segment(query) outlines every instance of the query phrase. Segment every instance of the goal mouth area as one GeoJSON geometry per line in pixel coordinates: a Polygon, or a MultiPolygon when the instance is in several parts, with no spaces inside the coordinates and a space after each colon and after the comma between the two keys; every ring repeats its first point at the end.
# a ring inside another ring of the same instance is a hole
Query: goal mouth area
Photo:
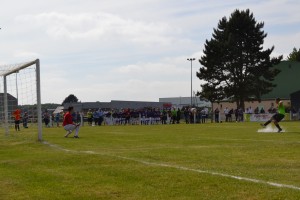
{"type": "Polygon", "coordinates": [[[38,135],[38,140],[42,142],[42,123],[41,100],[40,68],[40,63],[39,59],[35,59],[37,60],[17,64],[1,65],[0,68],[0,113],[0,124],[2,123],[5,130],[5,134],[8,135],[10,131],[13,131],[13,126],[16,130],[20,131],[22,122],[23,128],[28,128],[32,124],[36,124],[38,135]]]}

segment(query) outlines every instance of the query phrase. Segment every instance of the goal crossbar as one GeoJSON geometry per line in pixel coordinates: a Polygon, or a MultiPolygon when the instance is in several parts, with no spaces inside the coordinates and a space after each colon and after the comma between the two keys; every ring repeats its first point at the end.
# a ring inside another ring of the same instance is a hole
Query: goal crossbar
{"type": "Polygon", "coordinates": [[[14,73],[18,72],[18,71],[35,64],[40,61],[38,60],[38,58],[37,60],[26,63],[16,64],[12,66],[13,65],[6,65],[0,66],[0,76],[7,76],[14,73]]]}

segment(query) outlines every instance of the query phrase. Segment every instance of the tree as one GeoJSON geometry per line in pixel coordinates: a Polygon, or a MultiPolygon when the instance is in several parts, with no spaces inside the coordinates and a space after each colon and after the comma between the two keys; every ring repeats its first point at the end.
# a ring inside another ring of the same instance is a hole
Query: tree
{"type": "Polygon", "coordinates": [[[73,94],[71,94],[67,97],[66,97],[62,104],[67,103],[74,103],[78,102],[78,98],[73,94]]]}
{"type": "Polygon", "coordinates": [[[264,22],[258,23],[248,9],[244,11],[235,10],[231,15],[228,21],[225,16],[218,22],[218,28],[214,30],[211,41],[206,40],[203,52],[204,54],[199,61],[202,66],[197,73],[197,77],[207,82],[202,85],[202,90],[199,95],[214,99],[216,95],[219,98],[230,98],[234,100],[238,107],[244,108],[244,102],[254,97],[260,100],[261,96],[271,91],[276,86],[272,82],[274,78],[280,71],[273,67],[281,61],[282,56],[270,58],[270,55],[274,49],[274,46],[269,49],[263,50],[263,44],[267,34],[261,30],[264,26],[264,22]]]}
{"type": "Polygon", "coordinates": [[[299,61],[300,63],[300,47],[298,51],[295,47],[294,47],[292,52],[291,52],[287,58],[288,61],[299,61]]]}

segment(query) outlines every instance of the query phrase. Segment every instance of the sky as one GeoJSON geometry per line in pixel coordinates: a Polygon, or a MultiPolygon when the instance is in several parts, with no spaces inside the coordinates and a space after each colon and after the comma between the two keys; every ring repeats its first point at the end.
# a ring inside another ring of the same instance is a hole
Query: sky
{"type": "Polygon", "coordinates": [[[112,100],[157,101],[164,97],[189,97],[191,93],[191,80],[193,93],[201,90],[201,81],[196,77],[196,73],[201,67],[199,59],[203,53],[205,41],[212,38],[213,29],[217,27],[218,21],[224,17],[229,18],[230,14],[237,9],[242,10],[250,9],[257,21],[265,24],[263,29],[268,35],[263,46],[265,49],[275,47],[272,56],[283,55],[285,59],[294,47],[300,49],[300,1],[296,0],[214,0],[210,1],[198,0],[184,0],[180,1],[170,0],[8,0],[0,0],[0,65],[4,65],[25,62],[40,59],[41,69],[41,89],[42,103],[61,103],[68,95],[73,94],[82,102],[108,102],[112,100]],[[186,58],[196,58],[191,67],[191,62],[186,58]]]}

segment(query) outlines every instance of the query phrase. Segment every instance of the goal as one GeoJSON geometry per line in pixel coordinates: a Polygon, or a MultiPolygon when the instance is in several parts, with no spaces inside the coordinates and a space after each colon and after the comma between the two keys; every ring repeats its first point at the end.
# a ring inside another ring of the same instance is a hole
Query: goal
{"type": "Polygon", "coordinates": [[[13,131],[32,131],[37,132],[38,136],[38,141],[42,141],[42,118],[41,105],[40,72],[40,63],[39,59],[33,61],[19,64],[8,65],[4,65],[0,66],[0,123],[3,127],[6,135],[8,135],[13,131]],[[20,116],[20,125],[15,125],[16,115],[20,116]],[[18,112],[20,114],[15,114],[18,112]]]}

